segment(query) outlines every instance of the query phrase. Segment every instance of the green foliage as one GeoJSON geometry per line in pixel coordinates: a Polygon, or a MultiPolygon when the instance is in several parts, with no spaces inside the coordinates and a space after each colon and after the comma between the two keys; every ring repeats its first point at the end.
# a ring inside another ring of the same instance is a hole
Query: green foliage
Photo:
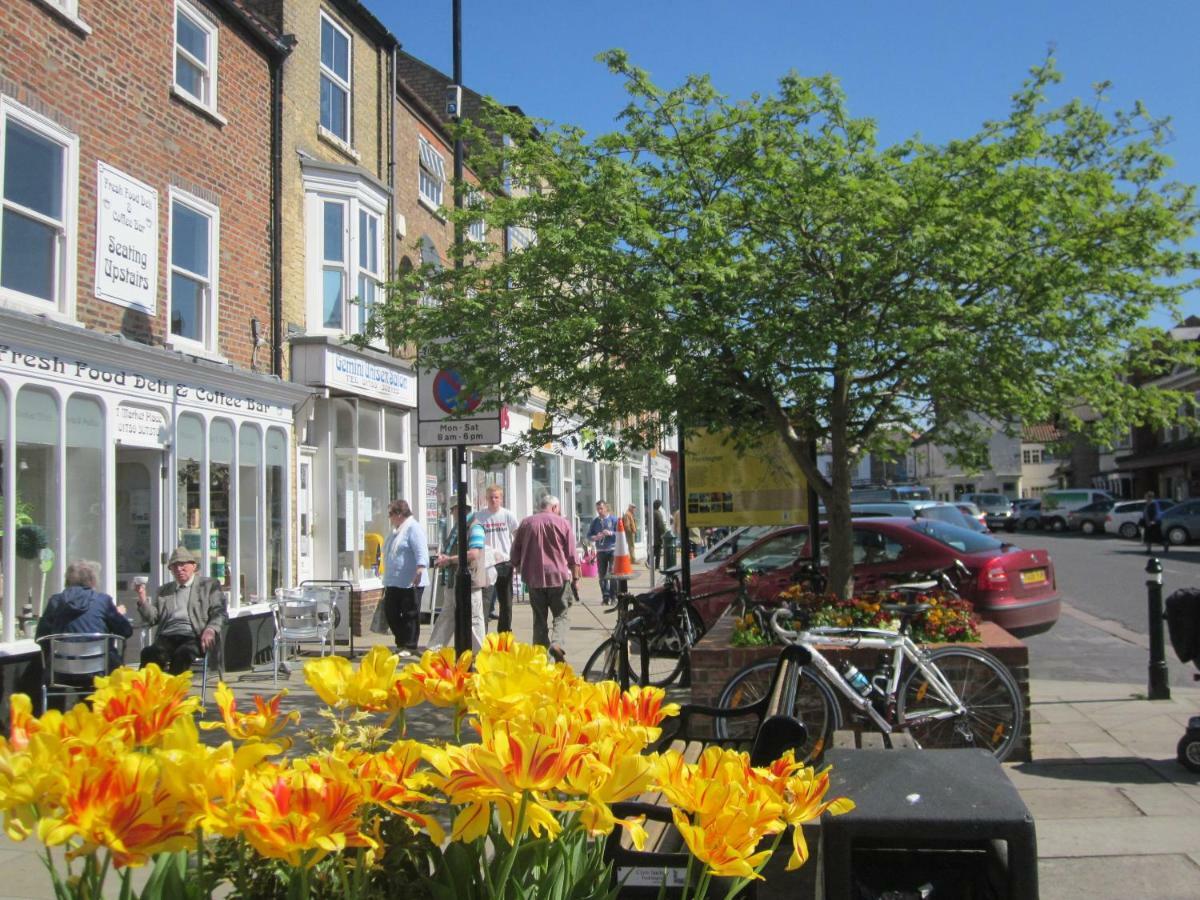
{"type": "Polygon", "coordinates": [[[498,404],[535,396],[546,405],[547,425],[513,453],[574,430],[599,458],[651,445],[667,431],[731,428],[743,446],[771,431],[779,435],[830,511],[832,582],[848,590],[851,567],[848,497],[851,468],[864,453],[893,447],[896,434],[932,428],[968,462],[981,444],[972,416],[1005,423],[1052,421],[1077,426],[1084,401],[1097,439],[1110,439],[1136,423],[1160,424],[1178,416],[1183,396],[1125,380],[1133,356],[1143,377],[1161,373],[1195,350],[1158,341],[1140,323],[1196,286],[1197,255],[1184,248],[1198,217],[1194,188],[1167,181],[1169,124],[1141,108],[1110,110],[1102,94],[1052,107],[1047,97],[1060,77],[1051,60],[1033,69],[1003,117],[985,122],[978,133],[937,146],[916,138],[880,148],[873,121],[851,117],[836,79],[786,74],[774,93],[730,101],[699,75],[670,90],[657,87],[618,50],[601,57],[630,95],[617,131],[590,139],[577,129],[530,122],[498,107],[463,128],[473,168],[487,194],[481,205],[448,215],[458,224],[483,217],[491,234],[537,235],[527,247],[502,257],[491,243],[464,242],[464,267],[423,267],[400,277],[375,320],[378,331],[417,344],[422,366],[452,365],[498,404]],[[829,479],[817,470],[807,451],[813,440],[829,444],[834,462],[829,479]],[[513,135],[510,146],[488,138],[513,135]]]}

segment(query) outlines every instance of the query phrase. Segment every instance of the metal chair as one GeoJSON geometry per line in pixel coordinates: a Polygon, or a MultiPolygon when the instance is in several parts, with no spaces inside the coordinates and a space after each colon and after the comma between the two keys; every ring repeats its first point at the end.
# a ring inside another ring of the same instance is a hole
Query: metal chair
{"type": "Polygon", "coordinates": [[[201,706],[206,705],[206,693],[210,673],[215,672],[218,683],[224,679],[223,641],[223,632],[205,654],[194,659],[191,666],[193,674],[199,672],[201,679],[201,706]]]}
{"type": "Polygon", "coordinates": [[[319,643],[321,656],[326,655],[326,646],[332,653],[332,643],[330,636],[333,626],[332,604],[330,600],[309,596],[302,590],[290,590],[278,589],[274,610],[276,622],[276,631],[273,643],[273,662],[274,680],[277,684],[281,660],[286,661],[287,648],[294,645],[299,653],[299,645],[305,643],[319,643]]]}
{"type": "Polygon", "coordinates": [[[43,649],[44,675],[42,682],[42,709],[47,709],[50,696],[86,696],[92,693],[94,677],[109,675],[113,668],[110,657],[110,649],[123,653],[125,637],[103,633],[59,633],[36,639],[43,649]]]}

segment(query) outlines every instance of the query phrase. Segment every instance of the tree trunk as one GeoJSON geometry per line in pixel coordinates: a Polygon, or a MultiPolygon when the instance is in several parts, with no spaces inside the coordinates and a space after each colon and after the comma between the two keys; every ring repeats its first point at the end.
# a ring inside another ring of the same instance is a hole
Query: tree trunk
{"type": "Polygon", "coordinates": [[[834,378],[830,416],[831,487],[830,496],[825,499],[827,523],[829,590],[840,598],[849,598],[853,592],[853,547],[850,505],[851,471],[852,455],[847,444],[848,378],[839,372],[834,378]]]}

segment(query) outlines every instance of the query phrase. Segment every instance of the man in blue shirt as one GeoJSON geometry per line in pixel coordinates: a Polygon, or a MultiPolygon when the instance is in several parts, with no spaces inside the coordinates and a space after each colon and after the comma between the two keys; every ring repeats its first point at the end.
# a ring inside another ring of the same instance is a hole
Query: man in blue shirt
{"type": "Polygon", "coordinates": [[[420,626],[419,616],[422,578],[429,561],[425,531],[413,517],[410,505],[405,500],[394,500],[389,505],[389,517],[393,530],[384,543],[383,554],[384,571],[383,575],[385,616],[394,637],[398,653],[402,657],[411,657],[417,650],[420,626]]]}
{"type": "Polygon", "coordinates": [[[607,503],[602,500],[596,503],[596,516],[592,521],[587,533],[588,540],[592,542],[597,552],[598,573],[602,595],[603,605],[615,604],[616,585],[613,579],[608,577],[612,567],[615,548],[616,516],[609,514],[607,503]]]}

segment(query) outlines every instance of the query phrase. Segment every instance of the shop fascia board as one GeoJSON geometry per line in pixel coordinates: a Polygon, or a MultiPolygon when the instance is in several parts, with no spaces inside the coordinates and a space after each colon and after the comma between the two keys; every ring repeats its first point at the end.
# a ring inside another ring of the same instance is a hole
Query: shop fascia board
{"type": "Polygon", "coordinates": [[[201,384],[237,395],[271,401],[294,409],[312,394],[309,388],[268,375],[213,362],[178,351],[149,346],[117,335],[101,334],[80,327],[61,324],[45,318],[10,310],[0,310],[0,345],[7,343],[25,349],[42,349],[64,358],[75,357],[92,365],[117,369],[139,368],[140,374],[186,383],[201,384]]]}

